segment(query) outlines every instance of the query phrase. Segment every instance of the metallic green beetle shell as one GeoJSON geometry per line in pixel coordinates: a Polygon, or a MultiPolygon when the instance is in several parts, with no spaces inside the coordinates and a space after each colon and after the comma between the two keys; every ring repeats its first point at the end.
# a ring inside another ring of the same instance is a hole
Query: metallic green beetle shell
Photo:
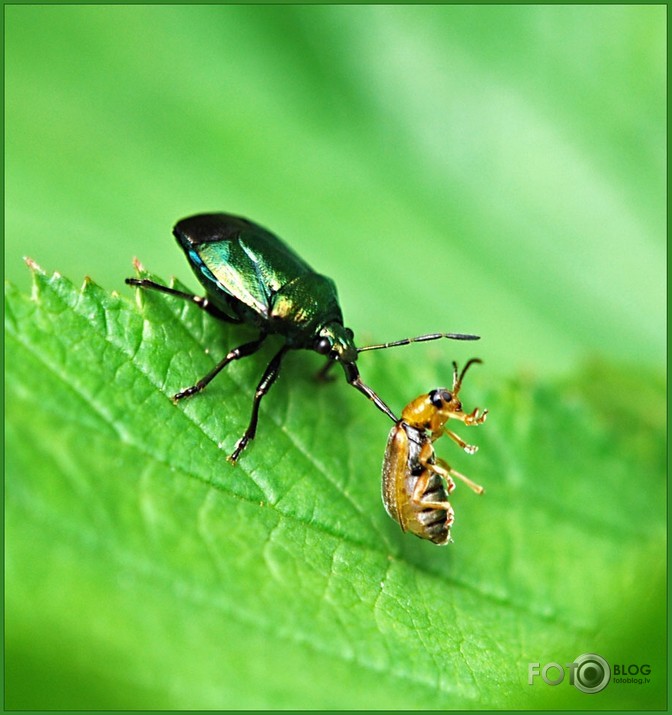
{"type": "Polygon", "coordinates": [[[209,299],[223,311],[263,328],[268,332],[283,334],[291,347],[300,348],[311,347],[321,328],[335,323],[333,331],[338,334],[343,330],[343,320],[335,285],[331,279],[316,272],[279,238],[262,227],[246,219],[222,213],[200,215],[181,220],[174,228],[174,234],[185,252],[194,272],[208,293],[209,299]]]}

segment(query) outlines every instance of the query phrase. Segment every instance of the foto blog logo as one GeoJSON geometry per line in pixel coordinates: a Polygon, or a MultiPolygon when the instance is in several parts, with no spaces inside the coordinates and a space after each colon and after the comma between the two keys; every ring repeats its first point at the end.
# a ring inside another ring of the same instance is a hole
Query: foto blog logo
{"type": "Polygon", "coordinates": [[[528,684],[533,685],[536,677],[540,676],[545,683],[552,686],[558,685],[564,681],[567,669],[569,676],[569,683],[584,693],[594,694],[603,690],[609,683],[611,676],[611,670],[607,661],[597,654],[587,653],[579,656],[571,663],[566,664],[564,669],[559,663],[553,662],[547,663],[542,667],[540,663],[528,663],[528,684]]]}

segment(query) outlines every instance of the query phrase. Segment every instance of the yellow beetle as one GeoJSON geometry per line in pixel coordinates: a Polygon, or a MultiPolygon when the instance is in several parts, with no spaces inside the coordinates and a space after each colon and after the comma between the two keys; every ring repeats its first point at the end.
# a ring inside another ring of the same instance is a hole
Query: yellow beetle
{"type": "Polygon", "coordinates": [[[488,411],[476,409],[466,414],[458,397],[464,376],[470,366],[482,361],[473,357],[458,375],[457,363],[453,362],[453,389],[438,388],[411,401],[402,412],[402,416],[389,433],[382,469],[382,492],[383,502],[389,515],[400,524],[401,528],[438,545],[450,543],[450,529],[454,519],[454,513],[448,498],[455,486],[453,477],[460,479],[478,494],[483,493],[483,488],[436,457],[433,443],[442,435],[447,435],[469,454],[474,454],[478,448],[465,442],[444,425],[451,419],[456,419],[468,426],[479,425],[485,421],[488,411]]]}

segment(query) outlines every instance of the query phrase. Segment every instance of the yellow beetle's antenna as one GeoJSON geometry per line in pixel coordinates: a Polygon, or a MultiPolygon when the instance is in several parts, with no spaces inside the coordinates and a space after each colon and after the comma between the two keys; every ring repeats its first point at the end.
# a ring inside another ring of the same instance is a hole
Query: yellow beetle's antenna
{"type": "Polygon", "coordinates": [[[470,366],[474,364],[482,364],[482,360],[478,358],[472,358],[465,364],[458,378],[458,368],[457,363],[453,360],[453,386],[452,390],[454,395],[458,394],[465,375],[470,366]]]}

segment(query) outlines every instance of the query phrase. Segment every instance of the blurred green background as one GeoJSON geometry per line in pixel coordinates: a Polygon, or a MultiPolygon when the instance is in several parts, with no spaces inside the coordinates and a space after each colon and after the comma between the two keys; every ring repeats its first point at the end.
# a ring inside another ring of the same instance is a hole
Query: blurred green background
{"type": "MultiPolygon", "coordinates": [[[[151,272],[197,286],[170,232],[175,221],[191,213],[222,210],[247,216],[282,236],[317,269],[336,280],[346,320],[363,344],[441,330],[476,332],[484,337],[477,347],[492,385],[514,374],[545,380],[573,374],[588,358],[605,359],[661,374],[665,365],[666,217],[666,8],[662,6],[12,6],[5,7],[6,175],[5,273],[26,293],[30,285],[23,255],[80,283],[86,274],[105,288],[133,297],[123,282],[136,255],[151,272]]],[[[30,690],[26,674],[50,670],[27,646],[10,665],[21,698],[30,690]]],[[[441,354],[443,348],[417,348],[424,356],[441,354]]]]}
{"type": "Polygon", "coordinates": [[[570,369],[577,358],[593,352],[661,365],[665,342],[665,11],[664,7],[265,7],[9,7],[6,20],[6,269],[9,279],[28,285],[22,255],[78,281],[87,274],[109,289],[122,289],[134,255],[159,276],[176,275],[196,286],[170,232],[175,221],[191,213],[220,209],[248,216],[284,237],[319,270],[337,280],[346,319],[362,340],[384,340],[436,330],[466,330],[487,336],[480,348],[492,371],[523,366],[537,372],[570,369]]]}

